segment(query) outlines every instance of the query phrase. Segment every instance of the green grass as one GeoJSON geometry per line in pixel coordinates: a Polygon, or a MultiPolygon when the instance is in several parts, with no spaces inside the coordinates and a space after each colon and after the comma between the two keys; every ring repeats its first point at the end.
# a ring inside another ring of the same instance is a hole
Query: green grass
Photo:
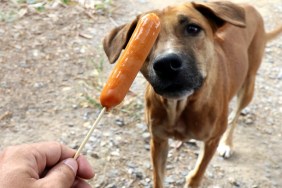
{"type": "MultiPolygon", "coordinates": [[[[96,58],[90,59],[89,58],[88,63],[90,66],[92,71],[91,71],[90,75],[85,83],[87,88],[85,95],[86,102],[87,102],[89,106],[91,106],[95,108],[101,108],[100,102],[99,99],[99,95],[93,95],[93,93],[101,94],[100,93],[101,91],[105,82],[105,78],[103,76],[104,66],[105,60],[103,56],[100,56],[100,58],[96,58]]],[[[96,49],[101,53],[102,53],[102,49],[96,49]]]]}
{"type": "Polygon", "coordinates": [[[85,97],[88,104],[94,108],[101,108],[100,102],[99,102],[93,98],[87,95],[85,96],[87,97],[85,97]]]}

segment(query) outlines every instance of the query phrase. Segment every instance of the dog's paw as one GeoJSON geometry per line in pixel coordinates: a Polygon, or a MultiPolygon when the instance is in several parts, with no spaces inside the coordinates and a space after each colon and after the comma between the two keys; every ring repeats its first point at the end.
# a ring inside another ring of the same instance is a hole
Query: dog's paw
{"type": "Polygon", "coordinates": [[[183,188],[193,188],[191,186],[186,184],[183,188]]]}
{"type": "Polygon", "coordinates": [[[231,157],[231,156],[233,152],[232,148],[230,148],[232,147],[223,143],[220,143],[217,149],[218,152],[220,156],[226,159],[231,157]]]}
{"type": "Polygon", "coordinates": [[[199,188],[200,186],[199,185],[195,185],[185,184],[183,188],[199,188]]]}
{"type": "Polygon", "coordinates": [[[195,168],[193,172],[192,170],[186,177],[186,183],[184,187],[185,188],[198,188],[200,186],[201,178],[201,177],[196,174],[198,174],[196,170],[195,172],[195,168]]]}

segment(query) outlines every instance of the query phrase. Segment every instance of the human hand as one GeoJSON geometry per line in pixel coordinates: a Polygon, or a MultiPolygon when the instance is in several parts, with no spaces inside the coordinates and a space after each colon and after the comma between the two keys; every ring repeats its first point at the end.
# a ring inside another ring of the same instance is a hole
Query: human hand
{"type": "Polygon", "coordinates": [[[54,142],[41,142],[43,143],[26,144],[9,147],[0,152],[0,187],[11,188],[71,188],[90,188],[91,186],[82,179],[90,179],[94,177],[94,172],[85,157],[81,156],[76,160],[72,158],[75,154],[75,150],[71,149],[64,145],[54,142]]]}

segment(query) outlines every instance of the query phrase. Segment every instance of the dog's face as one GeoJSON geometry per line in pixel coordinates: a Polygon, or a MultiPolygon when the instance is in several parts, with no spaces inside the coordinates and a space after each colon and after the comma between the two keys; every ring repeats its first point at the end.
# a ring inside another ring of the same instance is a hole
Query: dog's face
{"type": "MultiPolygon", "coordinates": [[[[240,26],[244,26],[244,11],[239,7],[231,3],[207,3],[203,4],[189,3],[180,6],[170,7],[163,10],[152,11],[159,16],[161,23],[161,31],[154,45],[141,70],[142,73],[158,94],[168,98],[181,98],[190,95],[196,90],[200,88],[208,74],[214,55],[214,39],[217,29],[223,26],[225,22],[240,26]]],[[[126,45],[136,25],[140,15],[132,22],[114,29],[104,40],[104,49],[109,58],[112,64],[118,57],[121,51],[126,45]]]]}
{"type": "Polygon", "coordinates": [[[213,43],[212,39],[213,31],[202,14],[201,14],[192,7],[185,5],[187,6],[169,7],[160,12],[155,12],[159,15],[161,22],[161,31],[157,40],[147,60],[141,70],[141,71],[157,93],[165,97],[172,98],[180,98],[191,94],[201,86],[207,74],[207,63],[212,56],[211,52],[213,51],[213,43]]]}

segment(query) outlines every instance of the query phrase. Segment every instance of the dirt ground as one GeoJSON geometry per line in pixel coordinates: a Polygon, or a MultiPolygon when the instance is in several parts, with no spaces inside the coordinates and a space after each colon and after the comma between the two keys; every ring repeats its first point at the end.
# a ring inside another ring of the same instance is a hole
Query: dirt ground
{"type": "MultiPolygon", "coordinates": [[[[102,87],[112,66],[109,65],[102,49],[101,38],[115,26],[128,22],[141,12],[156,8],[160,8],[172,3],[168,0],[113,0],[111,4],[99,1],[91,1],[97,4],[95,8],[54,3],[38,6],[31,4],[18,4],[8,0],[0,0],[0,149],[10,145],[50,140],[55,140],[77,149],[101,109],[99,105],[99,95],[102,87]]],[[[203,187],[217,188],[277,188],[282,187],[282,125],[282,36],[267,45],[265,56],[257,77],[256,86],[256,94],[250,106],[242,113],[235,136],[235,154],[227,161],[216,155],[207,169],[203,183],[203,187]]],[[[143,96],[145,79],[139,74],[123,104],[105,115],[91,137],[89,142],[84,150],[84,154],[88,157],[96,173],[95,178],[89,182],[93,187],[102,188],[152,187],[149,147],[149,135],[143,120],[144,110],[143,96]]],[[[199,143],[184,143],[179,149],[174,148],[176,143],[172,140],[167,165],[166,188],[182,187],[185,175],[193,168],[199,149],[199,143]]],[[[248,2],[255,6],[262,14],[266,25],[266,30],[270,30],[282,23],[282,0],[267,1],[263,0],[249,1],[241,1],[237,0],[233,2],[248,2]]],[[[173,1],[178,4],[184,1],[173,1]]]]}

